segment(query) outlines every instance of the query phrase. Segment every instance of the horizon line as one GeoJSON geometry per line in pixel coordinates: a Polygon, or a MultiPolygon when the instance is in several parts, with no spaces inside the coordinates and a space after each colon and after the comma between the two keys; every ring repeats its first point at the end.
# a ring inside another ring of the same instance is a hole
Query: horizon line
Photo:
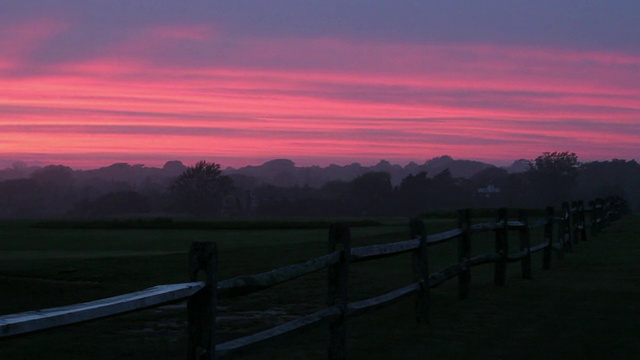
{"type": "MultiPolygon", "coordinates": [[[[404,168],[412,163],[419,165],[423,165],[430,161],[444,157],[449,157],[457,161],[469,161],[478,162],[497,167],[508,167],[520,161],[532,161],[536,158],[529,159],[523,158],[509,160],[505,159],[498,160],[486,159],[460,158],[445,154],[422,160],[397,159],[389,160],[383,158],[376,160],[367,159],[346,161],[323,161],[317,162],[305,161],[304,158],[299,159],[283,157],[276,157],[268,159],[252,159],[241,164],[237,164],[237,159],[233,165],[225,165],[223,161],[209,160],[201,156],[199,160],[188,159],[190,160],[173,159],[167,160],[147,159],[151,165],[144,164],[142,159],[135,160],[133,159],[123,161],[113,160],[103,162],[91,161],[92,165],[86,164],[90,161],[48,161],[32,160],[28,161],[17,159],[0,159],[0,170],[7,170],[18,166],[43,168],[49,166],[65,166],[74,170],[83,171],[95,170],[112,166],[118,164],[126,164],[130,166],[141,165],[146,168],[162,168],[168,163],[174,161],[178,161],[187,167],[199,161],[204,161],[213,162],[219,164],[222,170],[233,169],[238,169],[251,166],[261,166],[272,161],[283,160],[291,161],[295,167],[318,167],[325,168],[333,165],[342,167],[357,164],[363,167],[374,167],[383,162],[387,162],[393,165],[398,165],[404,168]]],[[[609,159],[589,159],[580,161],[580,163],[586,163],[598,161],[609,161],[616,160],[635,161],[635,158],[629,159],[613,157],[609,159]]]]}

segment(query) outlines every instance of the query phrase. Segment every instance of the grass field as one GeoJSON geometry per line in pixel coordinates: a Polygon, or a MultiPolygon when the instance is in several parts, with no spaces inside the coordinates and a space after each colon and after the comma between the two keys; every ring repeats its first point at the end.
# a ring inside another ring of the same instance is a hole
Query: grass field
{"type": "MultiPolygon", "coordinates": [[[[470,299],[458,300],[455,280],[432,290],[431,324],[419,325],[414,320],[412,299],[404,300],[380,311],[348,320],[348,352],[352,359],[492,358],[635,358],[640,351],[640,309],[636,306],[640,293],[640,217],[634,216],[615,223],[596,238],[580,244],[561,263],[554,258],[551,271],[542,272],[539,254],[534,255],[534,280],[519,279],[519,264],[510,265],[506,288],[492,285],[493,267],[489,265],[473,269],[470,299]]],[[[4,314],[87,301],[159,285],[187,281],[187,248],[192,241],[214,241],[218,244],[221,279],[268,270],[301,261],[326,253],[327,229],[303,228],[248,230],[176,229],[32,228],[28,222],[0,223],[0,314],[4,314]]],[[[184,358],[186,350],[186,312],[183,306],[168,306],[0,341],[0,359],[43,359],[184,358]]],[[[321,272],[246,297],[220,302],[219,328],[222,341],[270,327],[323,307],[326,296],[326,274],[321,272]]],[[[376,295],[411,282],[411,258],[404,256],[353,265],[350,280],[350,299],[356,300],[376,295]]],[[[244,358],[326,359],[327,327],[319,328],[289,337],[276,345],[247,354],[244,358]]],[[[352,228],[353,246],[407,239],[406,221],[392,221],[376,226],[352,228]]],[[[432,248],[430,255],[432,272],[456,260],[456,244],[445,244],[432,248]]],[[[493,247],[493,238],[489,234],[473,237],[474,256],[493,247]]],[[[455,227],[455,221],[440,219],[427,223],[430,234],[455,227]]],[[[509,245],[515,250],[517,241],[513,235],[509,245]]],[[[541,234],[533,234],[534,244],[541,240],[541,234]]]]}

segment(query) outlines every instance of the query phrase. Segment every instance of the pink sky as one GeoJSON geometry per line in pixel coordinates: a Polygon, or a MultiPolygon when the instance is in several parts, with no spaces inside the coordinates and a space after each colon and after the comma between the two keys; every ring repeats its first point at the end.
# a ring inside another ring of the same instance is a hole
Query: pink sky
{"type": "Polygon", "coordinates": [[[150,20],[130,27],[126,33],[110,36],[108,29],[93,30],[97,35],[78,38],[89,22],[79,14],[63,7],[48,14],[19,9],[0,31],[0,168],[17,161],[88,168],[123,162],[159,166],[174,158],[189,164],[201,159],[222,163],[223,167],[255,164],[276,158],[290,158],[300,165],[359,162],[367,165],[383,159],[403,164],[443,155],[503,164],[522,158],[531,159],[546,151],[575,151],[583,161],[640,158],[640,56],[636,48],[585,46],[565,47],[553,42],[499,41],[471,38],[447,42],[370,36],[364,38],[332,31],[309,34],[238,33],[228,20],[206,21],[195,18],[191,21],[150,20]]]}

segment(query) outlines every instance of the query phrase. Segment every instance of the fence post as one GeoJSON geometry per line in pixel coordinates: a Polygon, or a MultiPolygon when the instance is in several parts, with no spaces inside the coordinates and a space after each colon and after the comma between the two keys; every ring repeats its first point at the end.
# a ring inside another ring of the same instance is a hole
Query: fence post
{"type": "Polygon", "coordinates": [[[586,221],[585,208],[584,203],[582,200],[578,202],[579,214],[580,232],[580,236],[582,241],[587,241],[586,221]]]}
{"type": "Polygon", "coordinates": [[[496,252],[499,257],[495,264],[495,284],[499,286],[504,286],[506,281],[506,271],[508,251],[508,239],[507,208],[502,208],[498,210],[498,216],[496,221],[503,224],[501,228],[496,230],[495,235],[495,244],[496,252]]]}
{"type": "Polygon", "coordinates": [[[602,206],[601,217],[602,221],[599,223],[601,224],[600,231],[604,228],[609,226],[611,221],[611,203],[609,202],[605,199],[601,199],[602,206]]]}
{"type": "Polygon", "coordinates": [[[471,240],[470,236],[471,218],[471,213],[469,209],[459,210],[458,226],[463,232],[459,238],[458,243],[458,261],[461,267],[461,272],[458,277],[459,283],[459,299],[467,299],[469,295],[469,287],[471,279],[470,274],[470,267],[467,262],[471,257],[471,240]]]}
{"type": "Polygon", "coordinates": [[[580,238],[581,234],[580,229],[580,218],[578,202],[574,200],[571,204],[571,226],[572,242],[575,244],[580,242],[580,238]]]}
{"type": "Polygon", "coordinates": [[[330,336],[328,352],[328,358],[332,360],[341,359],[346,359],[346,308],[348,304],[348,293],[347,288],[350,262],[351,258],[351,246],[350,242],[351,238],[350,229],[347,224],[332,224],[329,233],[328,250],[330,254],[338,249],[338,245],[341,244],[341,254],[339,262],[328,267],[328,306],[338,306],[342,309],[341,314],[337,319],[330,322],[329,326],[330,336]]]}
{"type": "Polygon", "coordinates": [[[560,260],[564,259],[565,244],[564,239],[565,241],[564,234],[564,209],[561,209],[561,213],[559,217],[554,219],[554,223],[557,223],[557,241],[555,241],[559,244],[558,251],[558,259],[560,260]]]}
{"type": "Polygon", "coordinates": [[[419,248],[413,252],[413,265],[414,281],[418,282],[420,286],[416,301],[416,320],[420,323],[429,323],[429,313],[430,301],[429,296],[430,290],[429,277],[430,277],[428,265],[428,246],[426,240],[426,227],[423,221],[419,219],[412,219],[410,222],[410,238],[414,239],[419,237],[420,241],[419,248]]]}
{"type": "Polygon", "coordinates": [[[561,226],[562,232],[563,252],[570,253],[572,252],[573,248],[572,234],[571,227],[571,211],[570,207],[569,202],[562,202],[563,221],[561,226]]]}
{"type": "Polygon", "coordinates": [[[598,225],[598,233],[600,233],[604,228],[606,224],[606,214],[605,203],[604,199],[600,198],[597,199],[599,205],[598,208],[598,220],[599,218],[598,225]]]}
{"type": "Polygon", "coordinates": [[[597,198],[595,201],[595,206],[594,211],[595,219],[593,225],[594,230],[594,235],[595,235],[599,234],[603,227],[604,207],[604,202],[602,198],[597,198]]]}
{"type": "Polygon", "coordinates": [[[553,235],[554,213],[554,208],[550,206],[546,208],[546,216],[547,222],[544,229],[544,241],[547,242],[547,246],[544,250],[543,255],[543,270],[549,270],[551,262],[553,246],[553,235]]]}
{"type": "Polygon", "coordinates": [[[193,242],[190,247],[189,256],[189,281],[198,281],[198,273],[204,272],[206,279],[204,288],[189,298],[187,303],[188,315],[188,360],[211,360],[215,359],[215,328],[217,296],[216,297],[217,283],[217,249],[215,243],[207,242],[193,242]]]}
{"type": "Polygon", "coordinates": [[[528,217],[525,210],[519,210],[519,221],[523,223],[525,226],[519,229],[519,234],[520,246],[522,250],[526,250],[526,254],[523,258],[521,262],[522,271],[522,275],[523,279],[532,279],[531,254],[530,250],[531,246],[530,241],[530,231],[528,221],[528,217]]]}
{"type": "Polygon", "coordinates": [[[596,212],[596,204],[595,200],[591,200],[590,202],[589,200],[589,208],[591,209],[589,213],[589,220],[591,224],[591,236],[596,236],[596,220],[598,216],[596,212]]]}

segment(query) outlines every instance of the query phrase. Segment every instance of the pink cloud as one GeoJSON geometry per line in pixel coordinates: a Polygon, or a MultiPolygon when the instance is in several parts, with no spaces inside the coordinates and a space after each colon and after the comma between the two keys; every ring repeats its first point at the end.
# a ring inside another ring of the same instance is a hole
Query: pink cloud
{"type": "MultiPolygon", "coordinates": [[[[52,157],[101,152],[129,158],[149,158],[149,154],[190,158],[194,154],[247,159],[296,156],[301,158],[358,160],[378,158],[419,160],[447,153],[456,157],[499,160],[533,156],[562,146],[583,156],[637,157],[636,143],[640,135],[640,87],[634,79],[640,67],[640,58],[627,54],[474,44],[464,45],[434,45],[357,43],[333,39],[238,39],[233,43],[214,27],[196,26],[151,27],[110,48],[107,55],[52,65],[49,73],[4,79],[0,94],[0,127],[5,126],[0,138],[2,154],[47,154],[52,157]],[[179,60],[192,56],[188,51],[168,61],[163,54],[180,52],[186,44],[199,44],[195,56],[205,56],[196,62],[179,60]],[[225,42],[228,46],[223,54],[216,53],[225,42]]],[[[47,41],[47,31],[25,32],[25,53],[47,41]]],[[[53,21],[50,26],[54,33],[64,28],[53,21]]],[[[10,60],[0,58],[0,68],[10,60]]]]}
{"type": "Polygon", "coordinates": [[[0,30],[0,65],[0,69],[9,70],[24,66],[30,61],[29,57],[31,54],[45,45],[52,39],[69,29],[69,23],[63,20],[54,18],[45,17],[12,24],[5,24],[0,30]]]}

